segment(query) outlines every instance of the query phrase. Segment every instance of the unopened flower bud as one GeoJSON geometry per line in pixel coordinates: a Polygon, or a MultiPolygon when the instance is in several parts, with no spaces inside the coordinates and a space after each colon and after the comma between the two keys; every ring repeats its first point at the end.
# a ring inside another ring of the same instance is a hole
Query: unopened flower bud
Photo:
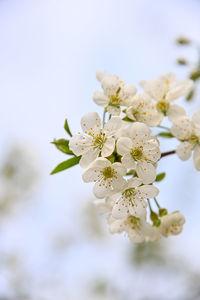
{"type": "Polygon", "coordinates": [[[181,65],[186,65],[189,63],[183,58],[178,58],[177,61],[178,64],[181,65]]]}
{"type": "Polygon", "coordinates": [[[181,36],[176,39],[176,43],[180,44],[181,45],[189,45],[191,42],[188,38],[181,36]]]}

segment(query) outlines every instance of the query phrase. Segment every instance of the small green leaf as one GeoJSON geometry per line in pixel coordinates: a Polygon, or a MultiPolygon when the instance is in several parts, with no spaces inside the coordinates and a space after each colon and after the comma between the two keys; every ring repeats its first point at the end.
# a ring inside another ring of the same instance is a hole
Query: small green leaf
{"type": "Polygon", "coordinates": [[[173,138],[174,136],[169,132],[160,132],[157,136],[165,138],[173,138]]]}
{"type": "Polygon", "coordinates": [[[70,135],[71,138],[72,136],[72,134],[69,128],[68,122],[66,118],[64,125],[64,128],[69,135],[70,135]]]}
{"type": "Polygon", "coordinates": [[[78,164],[81,158],[81,156],[75,156],[71,158],[65,161],[64,161],[57,166],[50,174],[51,175],[52,175],[65,170],[74,166],[78,164]]]}
{"type": "Polygon", "coordinates": [[[69,148],[69,140],[64,139],[60,139],[56,140],[56,139],[51,143],[55,145],[57,149],[66,154],[70,155],[74,155],[74,154],[69,148]]]}
{"type": "Polygon", "coordinates": [[[164,171],[163,173],[159,173],[156,177],[155,181],[158,182],[162,181],[165,177],[166,175],[166,174],[164,171]]]}

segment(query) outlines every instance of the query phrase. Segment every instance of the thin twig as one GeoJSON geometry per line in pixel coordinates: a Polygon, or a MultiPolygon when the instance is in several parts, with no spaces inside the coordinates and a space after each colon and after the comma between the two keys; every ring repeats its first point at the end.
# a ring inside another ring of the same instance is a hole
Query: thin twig
{"type": "Polygon", "coordinates": [[[170,151],[161,153],[161,158],[166,156],[171,155],[176,153],[176,150],[174,150],[170,151]]]}

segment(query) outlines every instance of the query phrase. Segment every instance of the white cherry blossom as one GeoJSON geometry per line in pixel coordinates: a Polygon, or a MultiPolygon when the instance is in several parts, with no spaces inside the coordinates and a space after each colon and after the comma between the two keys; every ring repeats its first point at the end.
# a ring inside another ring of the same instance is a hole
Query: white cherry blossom
{"type": "Polygon", "coordinates": [[[178,105],[172,103],[172,102],[186,94],[193,86],[193,81],[189,79],[177,80],[175,74],[171,73],[166,74],[162,75],[155,79],[141,81],[140,84],[142,86],[146,93],[150,95],[153,99],[157,101],[156,107],[159,112],[163,113],[163,115],[168,116],[169,120],[173,122],[176,118],[181,116],[186,115],[185,109],[178,105]]]}
{"type": "Polygon", "coordinates": [[[115,76],[109,75],[104,72],[97,72],[97,78],[100,80],[103,91],[95,91],[93,97],[94,102],[98,105],[105,107],[108,112],[112,115],[119,115],[121,111],[120,105],[121,106],[126,106],[129,104],[131,97],[135,95],[137,90],[133,85],[127,84],[122,81],[118,76],[115,76]]]}
{"type": "Polygon", "coordinates": [[[166,237],[167,237],[170,235],[177,235],[181,233],[185,222],[185,218],[184,217],[181,213],[177,212],[174,212],[161,217],[161,221],[160,230],[162,235],[166,237]]]}
{"type": "Polygon", "coordinates": [[[115,146],[115,140],[114,136],[120,128],[122,124],[122,120],[118,117],[113,118],[106,123],[103,129],[101,129],[101,121],[99,116],[97,112],[92,112],[87,114],[82,117],[81,122],[82,129],[84,133],[82,134],[80,133],[72,137],[69,143],[69,146],[71,150],[75,155],[80,156],[81,154],[80,166],[85,168],[101,154],[102,157],[106,157],[111,155],[114,150],[115,146]]]}
{"type": "Polygon", "coordinates": [[[171,129],[172,134],[181,141],[181,142],[177,148],[176,152],[180,159],[184,161],[189,159],[191,156],[193,150],[193,158],[196,169],[200,171],[200,110],[198,110],[193,116],[192,118],[185,116],[178,118],[174,123],[171,129]]]}
{"type": "Polygon", "coordinates": [[[116,219],[111,215],[109,218],[108,222],[110,227],[110,231],[112,234],[126,232],[131,242],[136,243],[141,243],[147,241],[154,241],[159,240],[161,236],[159,231],[157,227],[150,226],[152,225],[148,223],[147,224],[146,220],[137,218],[133,216],[128,216],[124,219],[116,219]]]}
{"type": "MultiPolygon", "coordinates": [[[[136,177],[128,180],[126,185],[122,191],[118,195],[114,195],[115,199],[116,199],[112,210],[112,216],[116,219],[122,219],[126,218],[128,214],[132,215],[133,216],[145,219],[146,217],[146,213],[147,203],[145,199],[147,199],[155,197],[158,195],[159,191],[155,186],[151,185],[142,185],[142,180],[136,177]]],[[[109,197],[112,199],[112,196],[109,197]]]]}
{"type": "Polygon", "coordinates": [[[100,199],[105,197],[107,196],[109,192],[113,190],[118,191],[122,189],[126,183],[126,181],[123,177],[126,173],[126,169],[123,167],[121,163],[116,163],[118,162],[111,164],[111,163],[108,159],[104,158],[97,158],[89,167],[89,168],[85,170],[82,176],[84,182],[95,182],[94,188],[93,191],[95,196],[100,199]]]}
{"type": "Polygon", "coordinates": [[[117,144],[117,151],[122,157],[122,162],[124,166],[130,169],[136,170],[138,176],[142,179],[143,183],[147,184],[151,183],[155,180],[156,176],[156,169],[155,164],[159,159],[161,155],[159,145],[157,140],[151,136],[151,132],[148,126],[142,123],[135,122],[127,130],[129,137],[122,137],[118,139],[117,144]]]}
{"type": "Polygon", "coordinates": [[[148,94],[144,93],[143,93],[136,95],[133,97],[129,107],[126,110],[126,114],[128,118],[134,121],[136,121],[144,123],[149,126],[157,126],[161,123],[163,116],[163,114],[157,111],[156,107],[153,103],[151,98],[148,94]]]}

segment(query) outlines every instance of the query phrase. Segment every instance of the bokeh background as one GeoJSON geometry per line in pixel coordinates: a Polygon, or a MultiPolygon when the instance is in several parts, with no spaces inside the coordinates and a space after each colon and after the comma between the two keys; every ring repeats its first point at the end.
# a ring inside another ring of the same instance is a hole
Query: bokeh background
{"type": "MultiPolygon", "coordinates": [[[[0,0],[0,137],[0,300],[94,300],[99,299],[122,300],[181,300],[200,299],[200,192],[199,188],[200,174],[195,170],[191,160],[183,163],[175,156],[167,157],[162,160],[158,171],[166,171],[167,175],[165,180],[159,184],[160,191],[159,202],[171,211],[179,210],[185,215],[187,222],[181,235],[158,243],[136,246],[131,244],[124,235],[109,235],[106,218],[98,212],[93,204],[92,185],[84,184],[81,178],[81,169],[77,166],[65,172],[49,176],[50,171],[60,162],[68,158],[49,143],[55,138],[67,137],[63,127],[64,120],[67,116],[73,134],[80,129],[80,117],[90,111],[103,111],[92,102],[92,92],[100,87],[94,75],[96,70],[104,70],[118,75],[124,80],[137,86],[140,80],[152,78],[169,71],[175,72],[180,79],[188,76],[189,68],[176,65],[176,57],[188,57],[193,68],[198,58],[197,45],[200,41],[200,0],[151,1],[145,0],[83,0],[0,0]],[[174,40],[181,35],[188,37],[194,42],[194,47],[178,47],[174,40]]],[[[200,92],[197,86],[196,96],[189,102],[182,98],[179,103],[185,105],[190,116],[200,105],[200,92]]],[[[163,150],[172,150],[175,146],[173,141],[163,141],[163,150]]]]}

